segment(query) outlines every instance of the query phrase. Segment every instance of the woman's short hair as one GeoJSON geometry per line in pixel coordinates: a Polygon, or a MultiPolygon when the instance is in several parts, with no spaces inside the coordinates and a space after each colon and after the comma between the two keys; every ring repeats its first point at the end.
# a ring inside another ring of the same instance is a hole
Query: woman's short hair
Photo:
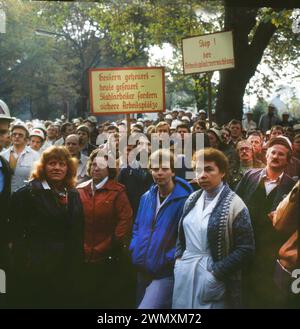
{"type": "Polygon", "coordinates": [[[151,155],[149,159],[149,169],[156,168],[157,168],[163,165],[168,164],[168,166],[172,171],[174,174],[175,170],[174,156],[173,152],[167,149],[159,149],[154,152],[151,155]]]}
{"type": "Polygon", "coordinates": [[[30,179],[36,179],[42,181],[46,180],[46,166],[49,161],[55,159],[53,160],[65,161],[67,165],[67,171],[65,179],[63,181],[66,188],[68,189],[72,188],[76,186],[77,171],[77,167],[78,163],[77,159],[73,158],[67,148],[63,146],[51,146],[42,153],[40,158],[31,174],[30,179]]]}
{"type": "Polygon", "coordinates": [[[102,157],[107,161],[108,165],[108,176],[110,179],[114,179],[116,176],[117,175],[116,162],[111,156],[107,154],[107,152],[103,150],[96,149],[90,154],[89,159],[87,165],[87,172],[90,177],[91,177],[91,172],[92,164],[95,158],[98,157],[102,157]]]}
{"type": "Polygon", "coordinates": [[[215,163],[218,168],[220,172],[225,174],[223,180],[227,181],[226,180],[228,176],[229,172],[229,162],[227,158],[223,152],[214,148],[209,147],[200,150],[195,153],[193,157],[193,164],[194,170],[196,169],[196,165],[199,160],[199,158],[203,159],[204,161],[213,162],[215,163]]]}

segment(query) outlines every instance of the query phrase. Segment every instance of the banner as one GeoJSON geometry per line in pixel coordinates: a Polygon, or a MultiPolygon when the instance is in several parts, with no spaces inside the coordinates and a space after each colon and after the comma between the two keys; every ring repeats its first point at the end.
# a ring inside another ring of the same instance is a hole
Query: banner
{"type": "Polygon", "coordinates": [[[183,65],[184,74],[190,74],[234,68],[233,36],[231,31],[226,32],[221,32],[182,39],[183,65]]]}
{"type": "Polygon", "coordinates": [[[133,68],[123,68],[93,69],[89,70],[91,111],[94,115],[109,114],[135,113],[152,112],[159,112],[165,110],[165,92],[164,67],[135,67],[133,68]]]}

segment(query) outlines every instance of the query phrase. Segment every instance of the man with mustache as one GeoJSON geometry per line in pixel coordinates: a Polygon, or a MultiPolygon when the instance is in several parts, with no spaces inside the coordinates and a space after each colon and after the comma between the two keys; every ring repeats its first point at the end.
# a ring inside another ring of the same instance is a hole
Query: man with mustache
{"type": "Polygon", "coordinates": [[[273,280],[274,270],[279,247],[283,244],[285,237],[274,229],[268,215],[275,210],[280,201],[287,195],[294,185],[295,181],[283,172],[288,164],[292,155],[292,150],[285,138],[277,137],[270,140],[266,155],[267,164],[265,169],[254,169],[247,171],[236,188],[237,194],[243,199],[249,210],[252,222],[256,247],[256,251],[253,263],[245,275],[245,291],[247,307],[252,308],[273,308],[284,307],[284,300],[273,280]]]}

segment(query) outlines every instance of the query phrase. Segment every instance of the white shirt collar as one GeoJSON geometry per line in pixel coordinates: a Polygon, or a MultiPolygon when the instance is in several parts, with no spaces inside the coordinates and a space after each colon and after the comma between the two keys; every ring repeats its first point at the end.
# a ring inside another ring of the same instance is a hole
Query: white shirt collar
{"type": "Polygon", "coordinates": [[[278,175],[278,178],[274,180],[271,180],[267,175],[267,171],[265,171],[265,174],[261,177],[264,179],[265,179],[270,183],[279,183],[281,180],[283,176],[284,172],[281,173],[279,177],[278,175]]]}
{"type": "Polygon", "coordinates": [[[104,178],[101,182],[96,185],[92,184],[94,185],[96,190],[98,190],[104,186],[107,181],[108,181],[109,177],[108,176],[104,178]]]}
{"type": "Polygon", "coordinates": [[[41,182],[42,185],[45,190],[51,190],[51,189],[47,181],[45,180],[41,182]]]}

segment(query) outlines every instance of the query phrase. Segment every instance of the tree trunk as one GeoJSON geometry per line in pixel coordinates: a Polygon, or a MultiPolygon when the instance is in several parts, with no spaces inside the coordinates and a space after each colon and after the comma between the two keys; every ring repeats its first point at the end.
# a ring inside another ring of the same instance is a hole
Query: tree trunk
{"type": "Polygon", "coordinates": [[[241,120],[243,112],[243,98],[247,84],[251,78],[255,73],[257,65],[260,63],[263,53],[275,31],[276,27],[270,22],[260,22],[256,30],[251,43],[249,43],[249,34],[256,24],[256,17],[258,8],[253,8],[229,6],[225,0],[225,30],[233,30],[233,42],[235,62],[235,69],[224,70],[220,72],[220,80],[216,108],[216,118],[219,125],[229,122],[233,118],[241,120]]]}

